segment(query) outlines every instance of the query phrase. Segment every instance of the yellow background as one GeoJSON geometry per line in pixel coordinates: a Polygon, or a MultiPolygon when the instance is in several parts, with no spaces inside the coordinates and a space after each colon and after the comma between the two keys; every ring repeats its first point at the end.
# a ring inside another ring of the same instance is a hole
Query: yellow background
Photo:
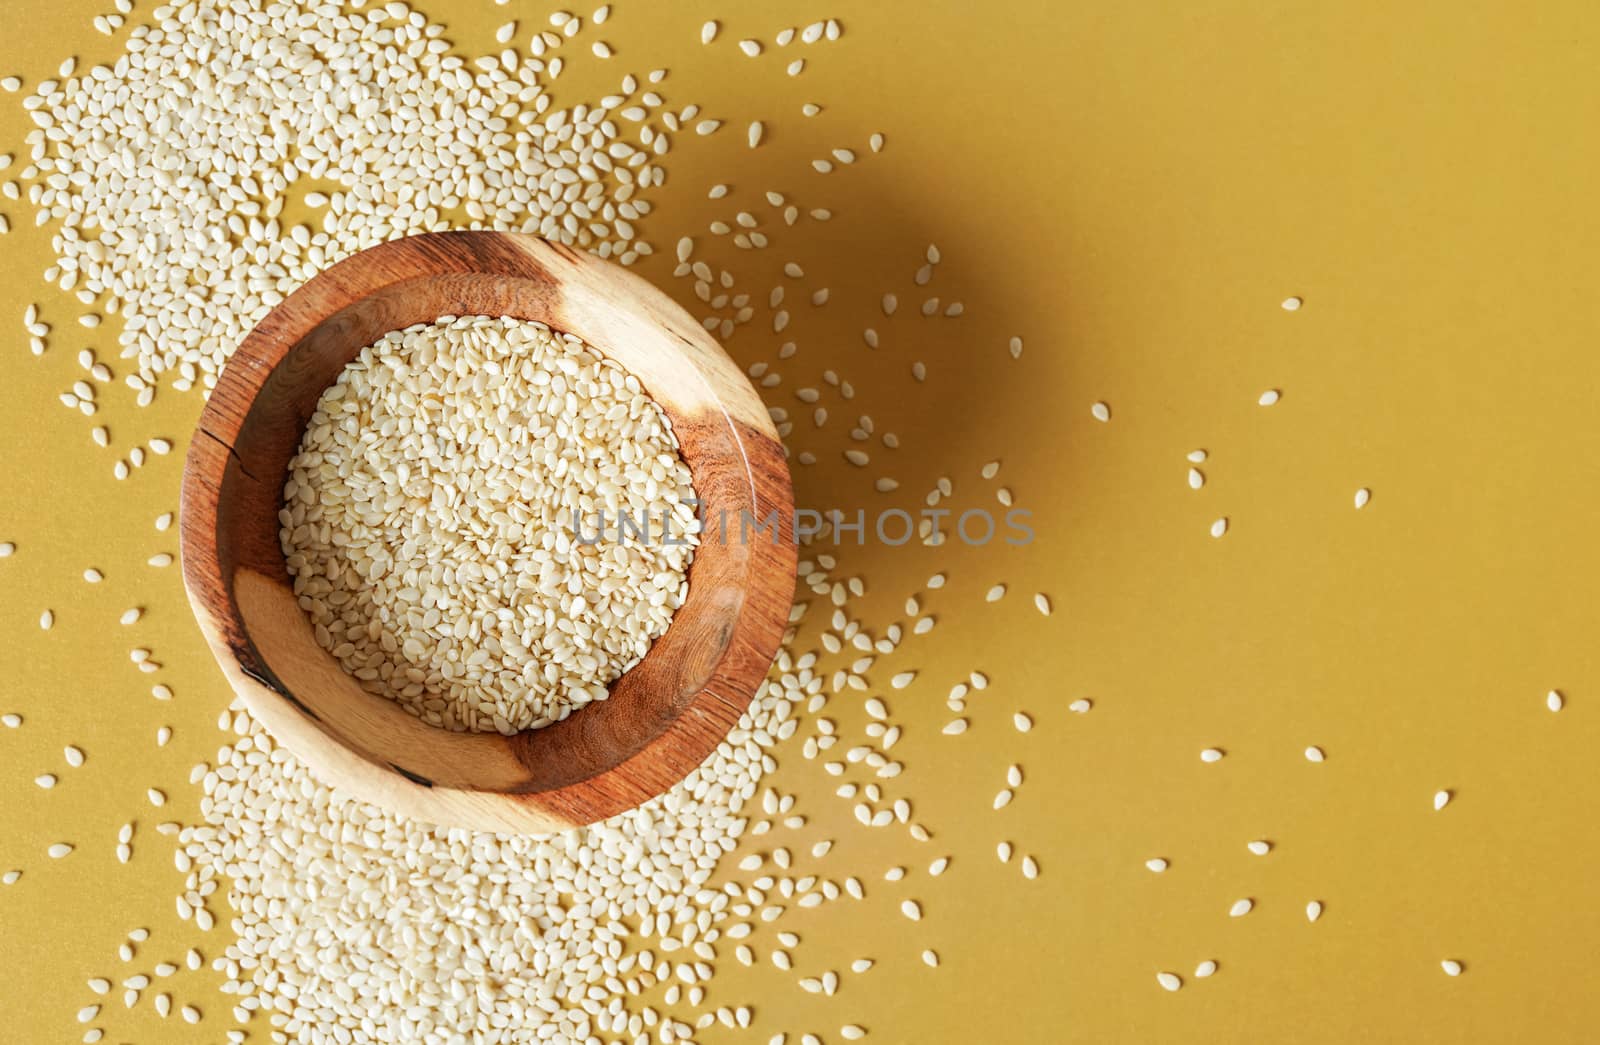
{"type": "MultiPolygon", "coordinates": [[[[943,567],[952,584],[925,599],[941,626],[892,660],[922,675],[889,701],[906,727],[903,786],[935,840],[858,828],[835,783],[790,745],[772,785],[799,796],[808,826],[747,840],[741,852],[839,840],[816,873],[863,875],[870,901],[787,913],[778,927],[801,933],[794,974],[719,960],[713,1004],[753,1004],[757,1039],[860,1023],[876,1041],[1271,1042],[1592,1041],[1600,1013],[1594,873],[1600,667],[1594,655],[1598,427],[1595,423],[1600,12],[1587,4],[1190,3],[618,3],[599,37],[618,49],[606,75],[669,66],[668,100],[728,121],[711,139],[680,135],[643,231],[661,254],[642,270],[695,308],[688,283],[669,279],[672,244],[686,231],[736,266],[758,302],[791,257],[833,298],[796,325],[801,351],[770,398],[798,417],[796,443],[824,460],[795,474],[800,501],[819,506],[889,503],[839,460],[845,411],[817,436],[789,391],[833,365],[861,390],[856,405],[905,443],[884,453],[911,508],[938,475],[956,478],[958,504],[994,504],[976,469],[992,457],[1036,524],[1033,547],[844,552],[841,568],[868,578],[867,621],[888,622],[924,576],[943,567]],[[755,257],[703,233],[771,187],[837,214],[755,257]],[[750,62],[732,42],[832,14],[847,31],[790,80],[778,49],[750,62]],[[976,667],[992,677],[964,738],[940,737],[947,686],[976,667]],[[961,320],[921,320],[911,276],[930,241],[945,255],[932,291],[966,303],[961,320]],[[1044,874],[1031,884],[993,855],[1002,838],[1037,856],[1044,874]],[[833,967],[845,981],[833,999],[801,993],[793,981],[833,967]],[[853,147],[863,159],[824,177],[808,166],[831,147],[853,147]],[[1028,778],[1010,809],[989,809],[1013,760],[1028,778]],[[1208,449],[1204,490],[1187,489],[1185,452],[1208,449]],[[697,43],[705,17],[725,22],[716,48],[697,43]],[[748,151],[742,127],[764,119],[769,141],[748,151]],[[902,311],[885,322],[874,303],[892,288],[902,311]],[[898,915],[901,896],[924,902],[919,925],[898,915]],[[1008,723],[1020,707],[1039,721],[1026,737],[1008,723]],[[1176,995],[1155,985],[1163,968],[1186,978],[1176,995]],[[877,354],[860,344],[868,323],[886,335],[877,354]],[[946,853],[954,866],[934,881],[922,869],[946,853]],[[1055,602],[1048,620],[1030,608],[1036,589],[1055,602]],[[705,200],[716,181],[736,187],[729,202],[705,200]],[[1245,852],[1254,837],[1277,843],[1265,859],[1245,852]],[[1247,895],[1256,911],[1231,920],[1228,905],[1247,895]],[[865,977],[844,971],[859,956],[879,961],[865,977]],[[931,369],[923,386],[905,373],[916,357],[931,369]],[[992,607],[982,593],[998,581],[1012,592],[992,607]],[[1218,766],[1197,759],[1208,744],[1229,752],[1218,766]]],[[[111,330],[83,331],[71,302],[38,280],[51,251],[28,206],[0,199],[14,231],[0,240],[0,420],[5,435],[0,537],[20,547],[0,568],[0,710],[25,714],[22,730],[0,730],[0,868],[26,872],[0,895],[0,1042],[75,1042],[89,975],[121,980],[201,941],[172,911],[181,882],[156,822],[199,815],[188,767],[214,754],[226,688],[190,621],[177,571],[143,564],[177,543],[151,520],[175,505],[182,456],[157,458],[125,483],[57,395],[77,379],[76,350],[94,344],[121,375],[111,330]],[[29,357],[20,314],[36,300],[54,329],[46,357],[29,357]],[[112,859],[118,825],[139,820],[132,866],[112,859]],[[154,932],[130,967],[114,951],[136,925],[154,932]],[[130,645],[154,649],[160,676],[139,675],[127,660],[130,645]],[[64,743],[84,747],[87,766],[63,768],[64,743]],[[178,692],[169,705],[147,695],[156,677],[178,692]],[[79,849],[59,863],[42,855],[58,839],[79,849]],[[116,624],[128,605],[148,608],[135,629],[116,624]],[[151,785],[173,796],[166,812],[146,804],[151,785]]],[[[70,52],[84,65],[117,53],[88,23],[111,4],[0,2],[0,71],[36,85],[70,52]]],[[[109,1041],[212,1042],[233,1024],[210,971],[151,988],[134,1013],[107,997],[109,1041]],[[198,1028],[153,1016],[158,988],[206,1010],[198,1028]]],[[[189,432],[200,399],[164,391],[142,412],[118,384],[99,395],[117,447],[189,432]]],[[[551,7],[425,3],[468,51],[494,49],[493,27],[551,7]]],[[[24,157],[21,95],[0,96],[0,152],[24,157]]],[[[758,320],[729,343],[740,361],[772,360],[777,341],[758,320]]],[[[557,98],[582,101],[595,63],[576,61],[557,98]]],[[[858,736],[859,700],[835,698],[828,712],[858,736]]]]}

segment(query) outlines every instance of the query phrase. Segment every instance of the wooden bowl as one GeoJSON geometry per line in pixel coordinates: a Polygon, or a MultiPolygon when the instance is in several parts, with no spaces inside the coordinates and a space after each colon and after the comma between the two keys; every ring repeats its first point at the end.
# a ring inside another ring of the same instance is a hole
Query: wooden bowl
{"type": "Polygon", "coordinates": [[[517,233],[451,232],[400,239],[362,252],[317,275],[264,318],[233,354],[209,400],[188,453],[182,491],[181,530],[184,579],[196,617],[228,679],[257,720],[325,782],[400,814],[442,825],[512,832],[556,831],[601,820],[663,793],[697,767],[734,726],[764,678],[786,627],[794,583],[791,485],[783,449],[764,405],[739,368],[685,311],[642,279],[581,251],[517,233]],[[689,572],[687,599],[642,661],[611,685],[610,695],[547,727],[511,735],[451,732],[429,725],[384,697],[368,693],[315,641],[311,624],[296,602],[281,546],[278,519],[288,467],[319,397],[361,349],[387,333],[444,315],[512,316],[571,333],[634,374],[670,417],[707,523],[689,572]],[[760,521],[777,511],[779,536],[740,538],[740,512],[760,521]]]}

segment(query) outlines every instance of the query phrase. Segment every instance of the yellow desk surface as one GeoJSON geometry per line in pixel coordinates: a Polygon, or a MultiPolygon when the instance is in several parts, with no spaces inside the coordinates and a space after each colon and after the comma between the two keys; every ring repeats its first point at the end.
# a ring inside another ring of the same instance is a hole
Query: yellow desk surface
{"type": "MultiPolygon", "coordinates": [[[[814,873],[864,878],[868,902],[791,912],[753,941],[763,960],[747,970],[723,948],[709,1001],[754,1008],[752,1031],[704,1030],[704,1043],[813,1032],[832,1045],[846,1022],[889,1042],[1584,1042],[1597,1035],[1600,684],[1593,580],[1600,575],[1600,427],[1597,418],[1599,11],[1587,4],[1183,3],[617,3],[602,34],[618,53],[603,70],[578,61],[555,92],[568,105],[627,73],[670,68],[665,94],[727,122],[715,136],[679,135],[643,234],[659,251],[641,270],[701,315],[688,281],[671,278],[672,245],[689,233],[761,304],[789,259],[804,266],[794,328],[779,338],[760,315],[728,341],[740,362],[772,361],[782,339],[801,345],[768,398],[797,420],[793,444],[821,461],[794,471],[802,504],[916,508],[938,476],[954,478],[957,506],[992,506],[1000,484],[1035,514],[1029,547],[842,548],[840,572],[867,580],[862,618],[881,631],[936,569],[951,583],[922,597],[940,624],[872,669],[905,732],[899,781],[932,841],[858,826],[834,779],[789,743],[769,784],[796,796],[807,825],[747,839],[740,852],[837,841],[814,873]],[[773,189],[835,212],[746,253],[704,231],[773,189]],[[790,79],[780,50],[746,60],[733,42],[832,15],[846,31],[790,79]],[[833,367],[859,392],[820,433],[792,392],[833,367]],[[840,460],[856,412],[902,438],[862,470],[840,460]],[[975,669],[993,680],[969,705],[966,735],[943,737],[945,690],[975,669]],[[802,935],[789,974],[765,961],[779,927],[802,935]],[[845,975],[836,997],[805,994],[795,981],[831,968],[845,975]],[[994,855],[1002,839],[1039,860],[1036,882],[994,855]],[[1027,778],[1010,807],[990,809],[1012,762],[1027,778]],[[928,293],[965,304],[961,318],[922,318],[928,293]],[[930,242],[944,258],[927,289],[911,281],[930,242]],[[824,176],[809,164],[839,147],[860,158],[824,176]],[[1188,488],[1186,453],[1206,449],[1204,489],[1188,488]],[[697,42],[707,17],[724,22],[715,47],[697,42]],[[910,689],[887,691],[889,673],[919,670],[910,689]],[[743,128],[765,121],[768,140],[749,150],[743,128]],[[897,909],[909,895],[927,910],[913,925],[897,909]],[[1157,987],[1161,969],[1185,977],[1177,994],[1157,987]],[[842,972],[858,956],[878,961],[865,977],[842,972]],[[887,473],[902,487],[875,495],[869,480],[887,473]]],[[[23,714],[22,729],[0,729],[0,868],[25,872],[0,894],[0,1042],[76,1042],[89,976],[120,980],[199,945],[208,960],[226,945],[226,925],[204,935],[173,912],[182,881],[157,822],[199,818],[189,766],[214,755],[227,689],[191,622],[177,569],[145,565],[177,542],[151,521],[177,505],[181,452],[114,481],[112,462],[152,435],[185,443],[201,399],[165,390],[143,411],[118,383],[100,395],[114,450],[93,446],[87,420],[58,403],[88,345],[117,369],[114,326],[78,328],[75,302],[39,279],[52,250],[29,205],[0,198],[13,230],[0,239],[0,538],[18,546],[0,565],[0,711],[23,714]],[[49,353],[33,359],[19,320],[31,301],[54,327],[49,353]],[[138,822],[133,862],[113,859],[118,826],[138,822]],[[128,966],[114,952],[141,925],[153,933],[128,966]],[[132,645],[154,650],[155,676],[128,663],[132,645]],[[82,769],[63,767],[68,742],[88,753],[82,769]],[[78,846],[65,861],[43,855],[55,840],[78,846]]],[[[71,53],[83,64],[111,60],[123,44],[89,27],[110,3],[0,1],[0,75],[21,74],[29,91],[71,53]]],[[[107,1042],[216,1043],[234,1023],[210,969],[162,985],[206,1014],[196,1027],[106,998],[107,1042]]],[[[492,49],[495,25],[542,20],[552,4],[423,3],[469,54],[492,49]]],[[[19,94],[0,96],[0,150],[27,164],[19,94]]],[[[849,693],[828,708],[850,737],[866,718],[849,693]]]]}

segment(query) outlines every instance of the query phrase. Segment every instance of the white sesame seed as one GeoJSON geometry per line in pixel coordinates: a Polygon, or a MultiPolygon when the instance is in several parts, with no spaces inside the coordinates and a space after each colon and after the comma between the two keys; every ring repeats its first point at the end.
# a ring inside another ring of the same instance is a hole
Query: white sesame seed
{"type": "Polygon", "coordinates": [[[714,20],[709,20],[702,25],[700,33],[700,42],[703,44],[709,44],[716,38],[719,28],[719,24],[714,20]]]}
{"type": "Polygon", "coordinates": [[[1173,973],[1164,971],[1157,974],[1156,978],[1159,985],[1168,992],[1177,992],[1182,987],[1182,982],[1180,977],[1173,973]]]}
{"type": "Polygon", "coordinates": [[[1325,759],[1325,753],[1320,747],[1314,746],[1310,746],[1305,749],[1304,755],[1307,761],[1315,763],[1322,763],[1325,759]]]}
{"type": "Polygon", "coordinates": [[[1005,584],[996,584],[989,589],[985,596],[985,601],[991,603],[999,601],[1005,594],[1007,590],[1005,584]]]}
{"type": "Polygon", "coordinates": [[[1224,752],[1217,748],[1213,747],[1209,747],[1201,750],[1200,757],[1203,763],[1214,763],[1220,761],[1224,756],[1224,752]]]}
{"type": "Polygon", "coordinates": [[[762,52],[762,48],[759,41],[752,39],[746,39],[740,41],[738,45],[740,50],[747,56],[752,57],[759,56],[762,52]]]}
{"type": "Polygon", "coordinates": [[[53,859],[61,859],[72,853],[74,848],[71,844],[63,843],[54,843],[47,848],[47,855],[53,859]]]}
{"type": "Polygon", "coordinates": [[[1455,960],[1447,959],[1440,962],[1441,968],[1447,976],[1456,977],[1462,973],[1463,967],[1461,963],[1455,960]]]}
{"type": "Polygon", "coordinates": [[[1210,535],[1214,538],[1219,538],[1225,535],[1229,526],[1229,520],[1225,517],[1216,520],[1211,524],[1210,531],[1210,535]]]}
{"type": "Polygon", "coordinates": [[[1302,298],[1293,296],[1282,300],[1281,307],[1286,311],[1296,311],[1300,309],[1303,303],[1302,298]]]}
{"type": "Polygon", "coordinates": [[[1198,449],[1190,452],[1186,455],[1187,459],[1190,463],[1197,464],[1204,463],[1207,459],[1208,453],[1203,449],[1198,449]]]}
{"type": "Polygon", "coordinates": [[[14,542],[0,542],[0,559],[7,558],[14,554],[16,547],[14,542]]]}
{"type": "Polygon", "coordinates": [[[46,609],[40,614],[39,625],[42,630],[50,630],[54,622],[54,613],[50,610],[46,609]]]}
{"type": "Polygon", "coordinates": [[[1086,698],[1079,698],[1071,702],[1068,706],[1068,710],[1074,713],[1081,714],[1087,713],[1092,707],[1092,701],[1086,698]]]}
{"type": "Polygon", "coordinates": [[[1562,694],[1556,690],[1551,690],[1547,693],[1546,700],[1546,707],[1552,712],[1557,712],[1561,711],[1564,705],[1564,699],[1562,694]]]}
{"type": "Polygon", "coordinates": [[[1197,965],[1194,974],[1196,978],[1208,978],[1216,972],[1217,968],[1217,963],[1212,960],[1204,960],[1197,965]]]}
{"type": "Polygon", "coordinates": [[[1258,398],[1258,404],[1262,406],[1270,406],[1276,404],[1281,399],[1281,394],[1278,390],[1270,389],[1262,392],[1258,398]]]}
{"type": "Polygon", "coordinates": [[[1247,843],[1247,848],[1250,853],[1259,856],[1267,855],[1271,849],[1271,844],[1264,840],[1255,840],[1247,843]]]}
{"type": "Polygon", "coordinates": [[[1025,879],[1032,880],[1037,879],[1039,872],[1037,861],[1032,855],[1024,856],[1021,862],[1021,870],[1025,879]]]}
{"type": "Polygon", "coordinates": [[[34,779],[37,786],[43,789],[51,789],[56,785],[57,779],[53,774],[41,774],[34,779]]]}
{"type": "Polygon", "coordinates": [[[1204,486],[1205,480],[1205,476],[1198,468],[1190,467],[1188,470],[1188,484],[1191,489],[1198,490],[1204,486]]]}
{"type": "Polygon", "coordinates": [[[124,611],[119,618],[119,622],[125,626],[134,624],[142,617],[142,611],[140,608],[135,607],[124,611]]]}
{"type": "Polygon", "coordinates": [[[98,569],[91,567],[83,571],[83,579],[89,583],[98,583],[104,579],[103,573],[98,569]]]}
{"type": "Polygon", "coordinates": [[[1094,419],[1101,422],[1108,422],[1110,419],[1110,408],[1104,401],[1097,401],[1091,407],[1091,414],[1094,419]]]}
{"type": "Polygon", "coordinates": [[[748,147],[753,149],[759,146],[762,140],[764,130],[763,125],[760,121],[754,121],[749,124],[747,132],[748,147]]]}
{"type": "Polygon", "coordinates": [[[1433,807],[1436,811],[1441,810],[1450,802],[1453,796],[1452,792],[1448,790],[1438,790],[1433,797],[1433,807]]]}
{"type": "Polygon", "coordinates": [[[1319,901],[1314,900],[1307,903],[1305,910],[1306,917],[1309,922],[1316,922],[1321,916],[1323,909],[1323,904],[1319,901]]]}
{"type": "Polygon", "coordinates": [[[1034,603],[1035,607],[1040,614],[1049,617],[1052,611],[1050,600],[1042,593],[1035,593],[1034,598],[1034,603]]]}
{"type": "Polygon", "coordinates": [[[1246,898],[1235,901],[1232,905],[1229,910],[1230,917],[1241,917],[1249,913],[1253,908],[1253,900],[1246,898]]]}
{"type": "Polygon", "coordinates": [[[1370,501],[1371,493],[1368,488],[1363,487],[1358,489],[1354,496],[1354,507],[1359,510],[1365,507],[1370,501]]]}
{"type": "Polygon", "coordinates": [[[903,915],[907,918],[913,921],[921,920],[922,912],[920,905],[916,900],[908,899],[901,902],[900,908],[903,915]]]}
{"type": "Polygon", "coordinates": [[[147,789],[147,796],[152,806],[159,807],[164,806],[166,802],[166,797],[164,793],[158,789],[154,788],[147,789]]]}
{"type": "Polygon", "coordinates": [[[1026,733],[1031,730],[1033,723],[1031,717],[1022,712],[1018,712],[1013,715],[1013,723],[1016,730],[1021,733],[1026,733]]]}
{"type": "Polygon", "coordinates": [[[931,968],[937,968],[940,964],[938,955],[934,950],[927,949],[922,952],[921,957],[924,964],[931,968]]]}
{"type": "Polygon", "coordinates": [[[80,767],[85,763],[85,756],[81,749],[74,745],[67,745],[63,750],[63,756],[68,765],[75,768],[80,767]]]}

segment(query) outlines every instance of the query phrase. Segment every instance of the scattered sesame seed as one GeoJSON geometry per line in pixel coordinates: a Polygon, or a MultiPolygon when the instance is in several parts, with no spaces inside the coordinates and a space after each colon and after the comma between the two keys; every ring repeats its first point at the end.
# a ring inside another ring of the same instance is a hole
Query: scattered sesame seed
{"type": "Polygon", "coordinates": [[[1247,897],[1236,901],[1232,904],[1229,910],[1230,917],[1241,917],[1249,913],[1253,908],[1253,901],[1247,897]]]}
{"type": "Polygon", "coordinates": [[[1181,988],[1182,984],[1181,978],[1176,974],[1169,972],[1159,972],[1156,976],[1157,981],[1160,986],[1167,991],[1172,992],[1176,992],[1181,988]]]}
{"type": "Polygon", "coordinates": [[[1221,760],[1224,756],[1224,752],[1220,749],[1213,747],[1209,747],[1201,750],[1200,757],[1203,763],[1215,763],[1221,760]]]}
{"type": "Polygon", "coordinates": [[[1438,790],[1433,797],[1433,807],[1436,811],[1441,810],[1453,799],[1453,793],[1449,790],[1438,790]]]}
{"type": "Polygon", "coordinates": [[[1110,419],[1110,408],[1104,401],[1097,401],[1091,407],[1091,414],[1094,419],[1101,422],[1108,422],[1110,419]]]}
{"type": "Polygon", "coordinates": [[[1323,904],[1319,901],[1314,900],[1307,903],[1305,910],[1306,917],[1308,921],[1314,923],[1319,919],[1323,911],[1323,904]]]}
{"type": "Polygon", "coordinates": [[[1454,977],[1461,975],[1463,968],[1462,964],[1455,960],[1447,959],[1440,962],[1442,969],[1447,976],[1454,977]]]}

